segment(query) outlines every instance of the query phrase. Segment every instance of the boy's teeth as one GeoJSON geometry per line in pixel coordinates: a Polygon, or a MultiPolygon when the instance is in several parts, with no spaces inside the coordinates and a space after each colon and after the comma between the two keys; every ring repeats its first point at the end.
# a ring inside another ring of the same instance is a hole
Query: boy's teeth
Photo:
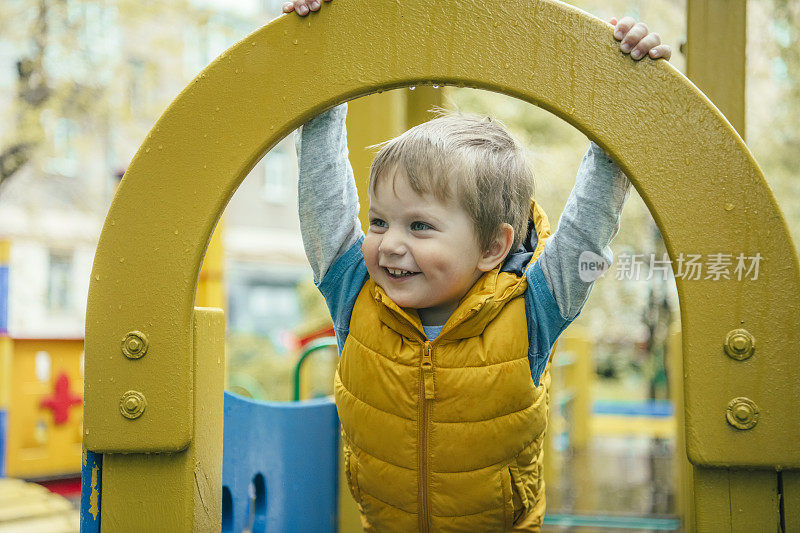
{"type": "Polygon", "coordinates": [[[391,275],[396,276],[400,276],[405,275],[411,273],[409,271],[394,269],[387,269],[391,275]]]}

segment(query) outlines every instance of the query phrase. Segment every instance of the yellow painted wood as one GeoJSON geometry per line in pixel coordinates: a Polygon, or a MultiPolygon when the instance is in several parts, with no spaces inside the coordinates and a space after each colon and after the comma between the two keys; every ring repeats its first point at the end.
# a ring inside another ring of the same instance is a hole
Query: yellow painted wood
{"type": "MultiPolygon", "coordinates": [[[[194,307],[206,307],[222,309],[227,309],[224,273],[224,217],[221,217],[214,229],[205,254],[198,279],[194,307]]],[[[225,376],[224,381],[226,389],[228,385],[228,369],[226,360],[225,376]]]]}
{"type": "MultiPolygon", "coordinates": [[[[559,390],[558,386],[560,378],[556,375],[552,362],[549,363],[550,367],[551,382],[547,425],[542,445],[544,459],[542,464],[543,470],[542,474],[546,492],[548,486],[553,486],[560,481],[562,474],[562,464],[560,454],[556,454],[554,443],[554,436],[563,431],[563,418],[559,415],[554,407],[556,396],[559,390]]],[[[557,338],[552,350],[557,354],[560,349],[561,340],[557,338]]]]}
{"type": "Polygon", "coordinates": [[[364,232],[369,227],[367,213],[369,206],[367,189],[370,167],[378,148],[369,148],[399,135],[406,129],[406,105],[405,92],[401,90],[393,90],[359,99],[349,103],[347,120],[348,142],[350,153],[350,161],[352,165],[360,200],[360,209],[359,216],[364,232]]]}
{"type": "Polygon", "coordinates": [[[674,407],[673,427],[675,442],[675,455],[673,463],[673,473],[676,490],[676,509],[681,518],[684,531],[694,531],[695,526],[693,467],[689,461],[686,452],[686,440],[685,419],[683,355],[681,348],[681,330],[679,324],[674,324],[669,335],[667,358],[668,377],[670,396],[674,407]]]}
{"type": "Polygon", "coordinates": [[[13,358],[13,341],[10,337],[0,335],[0,409],[7,410],[10,404],[11,388],[12,356],[13,358]]]}
{"type": "Polygon", "coordinates": [[[209,307],[223,309],[227,309],[224,279],[224,218],[221,218],[214,231],[205,254],[198,281],[195,304],[196,307],[209,307]]]}
{"type": "Polygon", "coordinates": [[[782,496],[783,500],[782,504],[783,510],[784,531],[789,532],[800,531],[800,471],[782,471],[782,496]]]}
{"type": "Polygon", "coordinates": [[[589,442],[591,436],[593,419],[591,411],[592,401],[592,384],[595,372],[592,354],[593,343],[587,331],[576,326],[571,326],[562,337],[560,343],[562,350],[572,353],[574,357],[573,364],[566,367],[566,376],[565,385],[568,391],[574,395],[572,411],[573,418],[571,422],[572,432],[570,439],[574,447],[578,449],[585,449],[589,442]]]}
{"type": "Polygon", "coordinates": [[[68,377],[70,394],[78,396],[83,396],[83,377],[81,369],[81,357],[83,353],[83,341],[79,339],[9,339],[8,346],[10,350],[9,395],[8,429],[6,439],[6,474],[12,477],[35,478],[63,475],[76,475],[81,471],[83,406],[79,404],[69,407],[67,421],[56,425],[52,411],[41,406],[43,400],[53,396],[56,381],[62,373],[68,377]],[[41,365],[37,373],[37,357],[41,365]]]}
{"type": "MultiPolygon", "coordinates": [[[[194,347],[194,439],[187,449],[174,453],[144,454],[105,454],[103,458],[101,509],[102,530],[109,533],[152,531],[187,532],[198,531],[219,531],[221,526],[223,390],[225,324],[223,312],[218,309],[196,308],[193,331],[194,347]]],[[[162,393],[147,388],[148,406],[141,418],[148,417],[151,406],[169,399],[162,393]]]]}
{"type": "Polygon", "coordinates": [[[409,90],[405,93],[406,99],[406,129],[423,123],[435,117],[430,111],[432,108],[439,107],[443,109],[445,101],[444,95],[445,91],[444,87],[435,88],[429,85],[415,86],[413,91],[409,90]]]}
{"type": "Polygon", "coordinates": [[[745,136],[746,28],[747,0],[687,0],[687,76],[712,100],[744,139],[745,136]]]}
{"type": "Polygon", "coordinates": [[[773,471],[754,471],[719,469],[696,467],[694,471],[694,489],[696,500],[695,524],[698,532],[710,532],[728,531],[738,533],[748,533],[756,531],[778,531],[780,518],[779,509],[777,473],[773,471]]]}
{"type": "MultiPolygon", "coordinates": [[[[553,440],[561,433],[568,432],[572,455],[571,460],[576,463],[572,469],[578,477],[576,482],[586,485],[587,481],[582,473],[590,462],[590,455],[586,453],[590,439],[599,425],[603,431],[624,429],[623,433],[627,432],[628,421],[623,420],[616,424],[618,418],[606,425],[591,415],[592,394],[591,393],[594,371],[591,351],[593,344],[586,331],[578,326],[571,326],[557,341],[553,348],[553,355],[549,368],[551,379],[548,424],[542,445],[544,454],[543,475],[545,486],[557,486],[562,480],[562,454],[556,452],[553,440]],[[559,405],[560,399],[568,397],[568,419],[561,415],[559,405]]],[[[577,492],[576,508],[591,509],[589,498],[589,490],[582,490],[577,492]]]]}
{"type": "Polygon", "coordinates": [[[191,317],[197,276],[208,238],[227,201],[255,163],[283,137],[322,110],[354,97],[434,80],[442,84],[477,86],[516,96],[553,112],[597,142],[621,165],[652,212],[670,254],[761,253],[761,269],[756,280],[677,280],[681,311],[685,368],[687,444],[693,464],[722,467],[800,467],[800,417],[784,416],[797,411],[800,385],[795,354],[800,340],[800,272],[796,252],[774,198],[749,151],[724,117],[668,61],[633,61],[619,51],[608,24],[570,6],[549,0],[510,0],[489,11],[481,0],[439,3],[429,0],[404,0],[372,11],[356,0],[338,0],[308,19],[281,17],[234,45],[191,82],[159,119],[129,167],[108,214],[95,259],[87,316],[87,448],[96,451],[159,451],[181,449],[192,439],[191,317]],[[163,390],[168,401],[152,405],[145,418],[132,424],[115,415],[123,391],[139,388],[163,390]],[[757,404],[762,415],[757,427],[748,431],[733,430],[723,416],[728,400],[745,395],[757,404]],[[726,357],[721,346],[726,333],[742,326],[756,337],[757,355],[742,363],[726,357]],[[147,333],[151,350],[141,360],[131,361],[119,355],[120,340],[132,328],[147,333]],[[663,150],[642,150],[642,139],[663,139],[663,150]]]}
{"type": "Polygon", "coordinates": [[[362,533],[361,516],[356,503],[351,494],[346,478],[344,466],[344,457],[340,441],[339,452],[339,470],[338,493],[338,512],[337,516],[339,533],[362,533]]]}
{"type": "Polygon", "coordinates": [[[409,128],[433,118],[429,111],[432,107],[443,105],[442,88],[435,89],[431,86],[416,86],[413,91],[406,89],[391,90],[379,94],[375,94],[350,102],[347,119],[348,141],[351,164],[353,168],[360,199],[360,210],[359,217],[364,231],[368,228],[367,212],[369,207],[367,189],[369,169],[378,149],[374,145],[384,142],[399,135],[409,128]]]}
{"type": "Polygon", "coordinates": [[[669,439],[674,438],[675,432],[675,422],[673,418],[669,417],[627,416],[601,415],[595,415],[590,417],[589,430],[592,435],[609,436],[613,435],[618,436],[625,435],[669,439]]]}

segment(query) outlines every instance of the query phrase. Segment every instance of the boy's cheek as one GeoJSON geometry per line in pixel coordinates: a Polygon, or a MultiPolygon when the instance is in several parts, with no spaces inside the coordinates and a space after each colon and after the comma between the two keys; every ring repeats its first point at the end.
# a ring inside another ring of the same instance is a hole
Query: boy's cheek
{"type": "Polygon", "coordinates": [[[377,267],[377,243],[374,242],[375,238],[368,236],[364,240],[362,244],[362,253],[369,273],[373,278],[377,267]]]}

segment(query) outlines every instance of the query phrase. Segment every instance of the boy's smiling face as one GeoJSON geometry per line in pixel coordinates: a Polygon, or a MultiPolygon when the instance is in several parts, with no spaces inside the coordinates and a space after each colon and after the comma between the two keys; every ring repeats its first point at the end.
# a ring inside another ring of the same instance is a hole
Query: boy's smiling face
{"type": "Polygon", "coordinates": [[[370,277],[380,286],[395,303],[402,307],[416,308],[425,325],[443,325],[464,296],[485,271],[491,270],[495,265],[488,267],[481,252],[473,223],[463,208],[453,199],[443,203],[430,194],[419,195],[413,190],[403,172],[395,172],[391,175],[380,176],[370,193],[369,228],[363,243],[363,254],[370,277]]]}

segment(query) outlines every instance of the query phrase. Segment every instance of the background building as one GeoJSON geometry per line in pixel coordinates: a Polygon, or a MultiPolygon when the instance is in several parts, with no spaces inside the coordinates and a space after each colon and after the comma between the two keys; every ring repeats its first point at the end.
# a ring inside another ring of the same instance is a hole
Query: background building
{"type": "MultiPolygon", "coordinates": [[[[93,255],[107,209],[124,170],[159,115],[182,88],[221,52],[280,13],[280,2],[271,0],[154,2],[69,0],[64,2],[44,1],[4,2],[5,15],[0,23],[0,115],[5,125],[0,140],[0,238],[10,240],[8,329],[11,336],[81,338],[93,255]]],[[[270,338],[279,353],[291,339],[285,335],[303,319],[296,284],[310,275],[299,234],[296,192],[296,159],[292,138],[287,138],[258,163],[229,204],[224,223],[224,246],[230,332],[270,338]]]]}

